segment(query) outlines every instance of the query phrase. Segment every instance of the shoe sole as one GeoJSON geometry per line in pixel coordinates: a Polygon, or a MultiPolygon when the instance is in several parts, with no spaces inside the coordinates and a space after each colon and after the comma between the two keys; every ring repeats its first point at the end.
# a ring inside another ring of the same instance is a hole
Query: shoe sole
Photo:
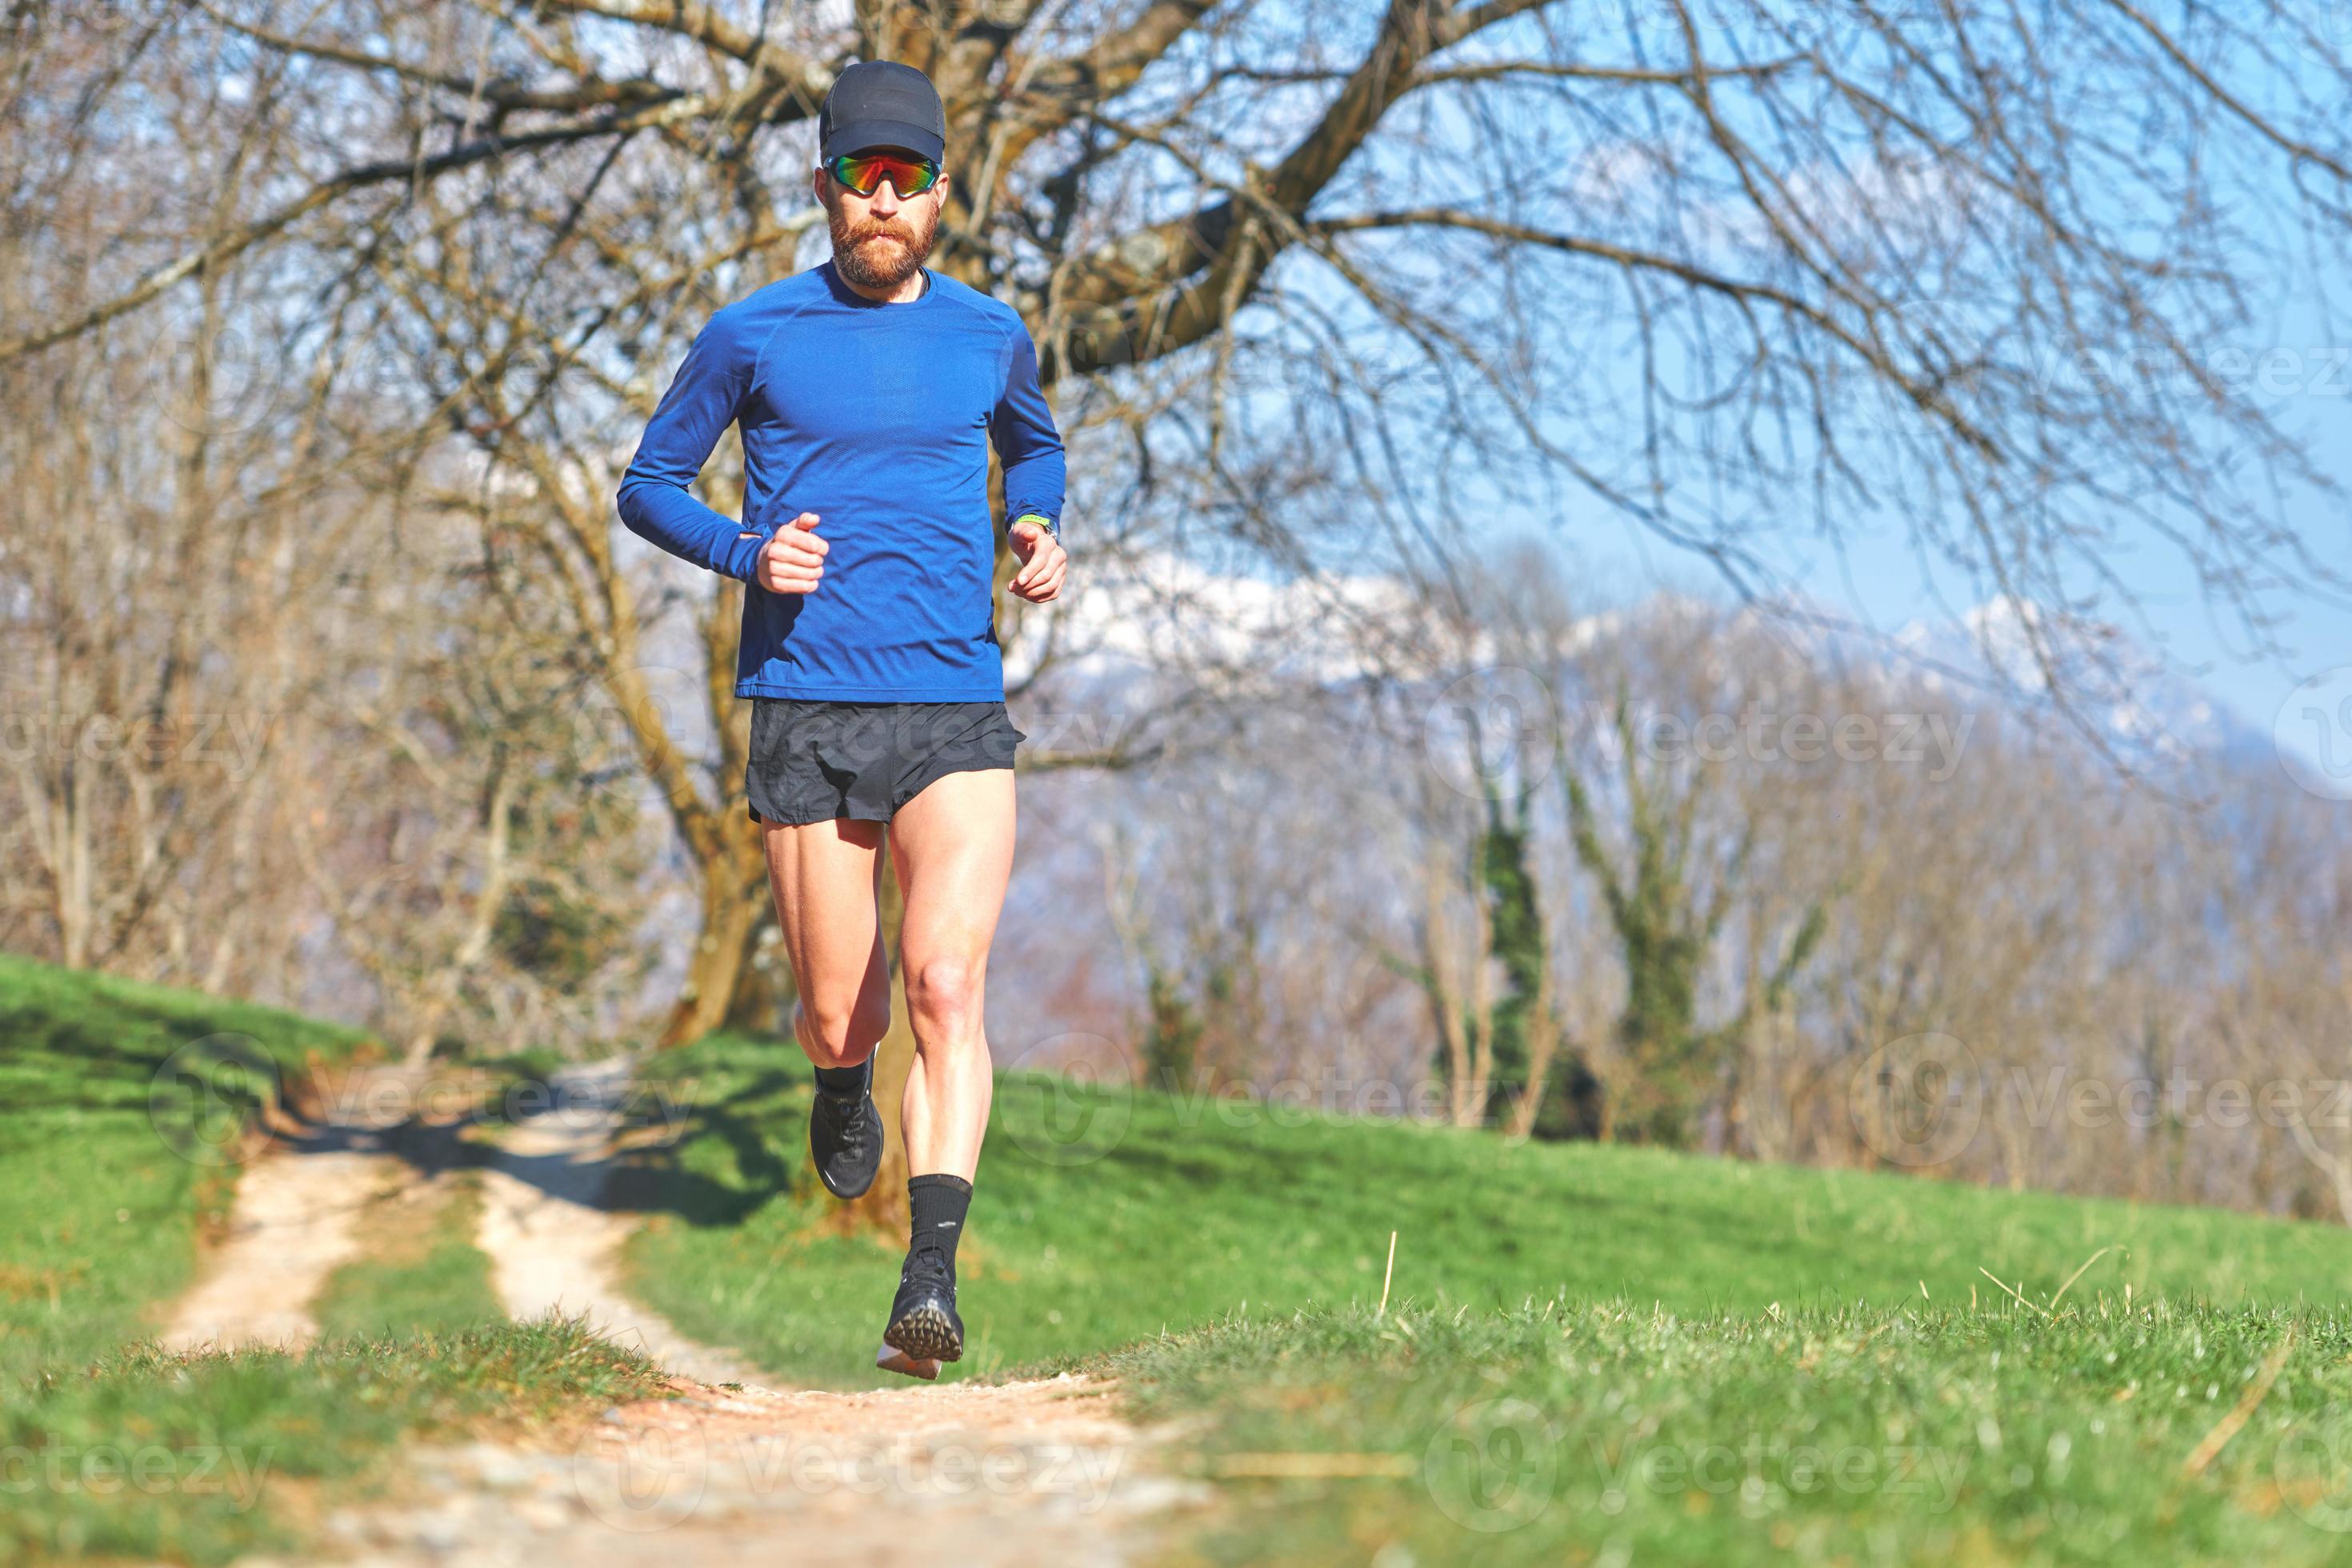
{"type": "Polygon", "coordinates": [[[940,1366],[939,1361],[910,1355],[903,1351],[886,1343],[877,1352],[876,1363],[877,1368],[927,1381],[934,1381],[939,1377],[940,1366]]]}
{"type": "Polygon", "coordinates": [[[934,1306],[918,1306],[890,1324],[884,1334],[884,1344],[899,1350],[915,1358],[937,1362],[960,1361],[962,1347],[961,1337],[945,1313],[934,1306]]]}

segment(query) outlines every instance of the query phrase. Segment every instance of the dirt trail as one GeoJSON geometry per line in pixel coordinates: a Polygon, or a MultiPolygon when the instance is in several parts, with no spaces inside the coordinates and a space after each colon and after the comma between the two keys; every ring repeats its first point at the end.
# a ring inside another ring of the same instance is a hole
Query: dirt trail
{"type": "MultiPolygon", "coordinates": [[[[618,1289],[616,1254],[635,1218],[604,1207],[626,1064],[567,1075],[553,1110],[510,1131],[487,1163],[479,1239],[509,1315],[585,1311],[604,1336],[641,1350],[673,1372],[677,1397],[613,1408],[578,1428],[522,1442],[411,1447],[383,1500],[337,1509],[323,1520],[322,1553],[375,1568],[478,1568],[557,1561],[568,1568],[690,1568],[750,1561],[804,1563],[1118,1563],[1142,1557],[1168,1512],[1197,1500],[1193,1487],[1150,1470],[1146,1438],[1118,1416],[1111,1386],[1078,1378],[1000,1384],[953,1384],[847,1393],[772,1388],[740,1359],[693,1342],[618,1289]]],[[[434,1176],[414,1158],[394,1157],[379,1131],[341,1122],[245,1172],[227,1246],[173,1322],[196,1342],[297,1340],[310,1330],[305,1306],[329,1271],[359,1252],[357,1223],[368,1205],[434,1176]]],[[[393,1099],[342,1093],[338,1108],[393,1099]]]]}
{"type": "Polygon", "coordinates": [[[955,1384],[854,1394],[753,1389],[735,1392],[681,1383],[682,1396],[612,1409],[583,1431],[534,1446],[477,1445],[410,1450],[399,1500],[338,1511],[326,1521],[327,1546],[370,1568],[481,1568],[554,1562],[570,1568],[693,1568],[745,1563],[984,1564],[1123,1563],[1146,1557],[1161,1518],[1192,1499],[1187,1484],[1149,1473],[1140,1462],[1138,1435],[1114,1413],[1111,1389],[1081,1379],[997,1385],[955,1384]]]}
{"type": "Polygon", "coordinates": [[[612,1169],[613,1143],[628,1084],[626,1063],[565,1075],[552,1108],[507,1133],[485,1174],[483,1213],[477,1243],[492,1262],[495,1286],[510,1317],[526,1320],[557,1307],[568,1313],[585,1313],[603,1336],[638,1350],[673,1372],[706,1384],[766,1382],[747,1363],[685,1338],[656,1313],[630,1300],[616,1289],[618,1249],[635,1226],[635,1217],[602,1206],[612,1169]]]}
{"type": "Polygon", "coordinates": [[[247,1164],[240,1175],[224,1244],[208,1258],[196,1285],[177,1305],[160,1338],[168,1349],[236,1348],[257,1345],[299,1351],[318,1333],[310,1308],[329,1274],[362,1255],[365,1216],[395,1194],[413,1173],[386,1152],[416,1075],[404,1069],[384,1068],[370,1077],[387,1092],[336,1095],[336,1117],[247,1164]]]}
{"type": "Polygon", "coordinates": [[[308,1308],[329,1273],[359,1256],[358,1222],[363,1211],[383,1195],[394,1173],[379,1154],[344,1152],[259,1161],[241,1179],[226,1244],[213,1256],[199,1284],[179,1303],[162,1339],[174,1351],[262,1345],[296,1351],[318,1332],[308,1308]]]}

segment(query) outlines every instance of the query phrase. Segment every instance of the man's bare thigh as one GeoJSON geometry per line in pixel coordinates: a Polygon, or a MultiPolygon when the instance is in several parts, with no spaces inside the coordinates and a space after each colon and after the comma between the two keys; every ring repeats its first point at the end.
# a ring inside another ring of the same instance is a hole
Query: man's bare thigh
{"type": "Polygon", "coordinates": [[[1001,912],[1013,858],[1015,828],[1014,773],[1011,769],[994,768],[950,773],[930,784],[896,813],[889,836],[890,849],[907,903],[900,953],[909,976],[918,976],[931,959],[984,961],[1001,912]]]}
{"type": "Polygon", "coordinates": [[[878,982],[887,988],[887,965],[879,928],[878,896],[883,825],[845,818],[802,825],[763,825],[771,887],[790,965],[803,1002],[822,1016],[838,1016],[852,1008],[862,992],[878,982]]]}

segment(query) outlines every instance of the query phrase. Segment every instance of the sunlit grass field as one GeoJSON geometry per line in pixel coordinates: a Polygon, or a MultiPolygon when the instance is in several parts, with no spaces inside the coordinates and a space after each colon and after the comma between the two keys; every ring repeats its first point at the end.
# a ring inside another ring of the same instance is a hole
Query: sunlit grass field
{"type": "MultiPolygon", "coordinates": [[[[1173,1562],[1874,1562],[2346,1561],[2352,1550],[2352,1234],[2332,1226],[1584,1145],[1511,1144],[1492,1135],[1014,1075],[1003,1077],[961,1261],[971,1351],[950,1379],[1083,1368],[1119,1378],[1139,1417],[1181,1417],[1156,1461],[1213,1489],[1165,1545],[1173,1562]]],[[[464,1176],[384,1222],[315,1305],[327,1339],[307,1355],[164,1356],[140,1343],[191,1276],[199,1228],[226,1203],[231,1168],[216,1157],[269,1061],[355,1052],[359,1037],[298,1017],[0,962],[0,1449],[144,1448],[268,1484],[110,1495],[39,1485],[5,1510],[0,1557],[108,1555],[209,1563],[298,1541],[310,1489],[363,1485],[407,1435],[530,1420],[651,1391],[653,1369],[562,1324],[499,1323],[464,1176]],[[226,1034],[235,1051],[173,1054],[226,1034]]],[[[845,1229],[806,1164],[807,1067],[789,1042],[730,1035],[658,1059],[648,1071],[627,1194],[652,1215],[627,1252],[631,1288],[688,1331],[799,1383],[866,1387],[901,1237],[845,1229]]]]}
{"type": "Polygon", "coordinates": [[[362,1484],[406,1435],[516,1423],[654,1392],[659,1378],[639,1357],[563,1323],[507,1324],[488,1288],[486,1261],[471,1245],[471,1192],[463,1183],[406,1226],[376,1230],[369,1255],[332,1275],[318,1309],[326,1338],[309,1353],[163,1354],[151,1342],[164,1307],[193,1281],[200,1228],[217,1223],[232,1196],[237,1136],[278,1069],[345,1060],[366,1045],[359,1033],[276,1011],[0,958],[0,1562],[89,1558],[217,1563],[256,1548],[297,1549],[309,1491],[321,1483],[362,1484]]]}
{"type": "Polygon", "coordinates": [[[2352,1312],[2121,1300],[2110,1290],[2044,1312],[2012,1302],[1682,1313],[1625,1301],[1558,1301],[1501,1313],[1352,1310],[1223,1324],[1148,1342],[1100,1360],[1144,1415],[1206,1419],[1181,1463],[1220,1487],[1221,1502],[1184,1553],[1214,1562],[1799,1563],[2327,1563],[2352,1556],[2352,1312]]]}
{"type": "MultiPolygon", "coordinates": [[[[1013,1075],[1002,1079],[971,1215],[961,1301],[972,1345],[950,1377],[1082,1367],[1120,1377],[1140,1415],[1186,1417],[1170,1464],[1215,1488],[1216,1504],[1171,1548],[1175,1561],[1419,1563],[2352,1561],[2352,1234],[2327,1226],[1585,1145],[1511,1145],[1489,1134],[1233,1106],[1013,1075]],[[1388,1310],[1380,1306],[1391,1232],[1398,1243],[1388,1310]]],[[[659,1064],[687,1137],[649,1162],[646,1193],[663,1218],[633,1243],[635,1289],[697,1336],[740,1346],[785,1377],[863,1385],[898,1257],[895,1239],[844,1235],[805,1162],[806,1072],[788,1043],[717,1038],[659,1064]]]]}
{"type": "MultiPolygon", "coordinates": [[[[1586,1144],[1512,1144],[1488,1133],[1212,1102],[1024,1074],[1002,1077],[959,1263],[969,1354],[949,1375],[982,1375],[1235,1316],[1257,1318],[1377,1304],[1396,1232],[1393,1293],[1433,1310],[1487,1312],[1552,1301],[1624,1300],[1683,1314],[1915,1304],[1943,1310],[2004,1299],[2002,1286],[2046,1298],[2089,1261],[2074,1291],[2243,1305],[2334,1304],[2352,1295],[2352,1232],[2215,1211],[2016,1194],[1907,1177],[1758,1164],[1586,1144]]],[[[776,1372],[818,1384],[866,1384],[904,1237],[844,1236],[806,1159],[807,1068],[791,1043],[723,1036],[661,1060],[653,1070],[686,1136],[650,1156],[641,1194],[657,1218],[631,1246],[635,1288],[692,1334],[740,1347],[776,1372]]]]}

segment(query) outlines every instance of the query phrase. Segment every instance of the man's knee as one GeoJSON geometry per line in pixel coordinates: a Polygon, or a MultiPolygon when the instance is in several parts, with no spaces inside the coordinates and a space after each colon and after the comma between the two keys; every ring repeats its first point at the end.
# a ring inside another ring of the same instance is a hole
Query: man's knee
{"type": "Polygon", "coordinates": [[[908,976],[908,997],[909,1007],[917,1021],[957,1030],[977,1026],[982,1006],[984,969],[983,962],[959,957],[926,959],[908,976]]]}
{"type": "Polygon", "coordinates": [[[853,1065],[868,1058],[887,1030],[890,1020],[887,992],[860,996],[847,1006],[813,1005],[805,997],[799,1003],[803,1044],[815,1065],[828,1068],[853,1065]]]}

